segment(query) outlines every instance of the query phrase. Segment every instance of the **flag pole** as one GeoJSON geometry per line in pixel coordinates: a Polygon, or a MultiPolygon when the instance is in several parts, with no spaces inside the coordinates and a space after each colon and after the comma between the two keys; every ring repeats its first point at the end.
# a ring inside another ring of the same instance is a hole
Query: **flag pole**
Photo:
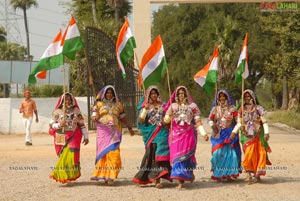
{"type": "Polygon", "coordinates": [[[213,101],[213,104],[214,102],[217,106],[218,100],[218,96],[217,98],[218,93],[217,88],[217,82],[216,80],[215,87],[215,93],[214,97],[215,97],[213,101]],[[216,102],[215,103],[215,101],[216,101],[216,102]]]}
{"type": "MultiPolygon", "coordinates": [[[[218,98],[217,95],[218,91],[217,87],[219,86],[217,85],[218,79],[218,70],[217,72],[217,76],[215,84],[215,94],[216,100],[218,98]]],[[[216,43],[215,49],[218,48],[219,49],[218,45],[216,43]]],[[[214,49],[213,56],[215,51],[214,49]]],[[[218,51],[219,51],[219,50],[218,49],[218,51]]],[[[219,68],[219,67],[218,66],[218,68],[219,68]]]]}
{"type": "MultiPolygon", "coordinates": [[[[65,118],[65,107],[66,109],[65,102],[65,95],[66,91],[65,76],[65,66],[64,62],[62,66],[63,70],[63,118],[65,118]]],[[[64,125],[62,128],[62,133],[64,133],[64,125]]]]}
{"type": "MultiPolygon", "coordinates": [[[[91,69],[87,60],[86,61],[86,65],[88,70],[88,74],[89,78],[88,77],[89,81],[88,79],[89,83],[89,85],[92,86],[92,91],[94,98],[96,97],[96,93],[93,79],[91,72],[91,69]]],[[[84,52],[86,59],[87,57],[86,50],[84,48],[84,52]]]]}
{"type": "Polygon", "coordinates": [[[241,106],[242,108],[242,112],[241,123],[243,127],[244,125],[244,98],[243,94],[244,90],[244,78],[242,75],[242,94],[241,92],[242,96],[241,94],[242,98],[241,106]]]}
{"type": "Polygon", "coordinates": [[[89,83],[92,87],[92,91],[94,95],[94,97],[96,97],[96,93],[94,84],[93,77],[92,77],[90,69],[88,64],[87,63],[89,74],[89,83]]]}
{"type": "Polygon", "coordinates": [[[168,86],[169,95],[171,98],[171,92],[170,83],[169,74],[168,67],[166,67],[167,78],[168,86]]]}
{"type": "Polygon", "coordinates": [[[215,84],[215,97],[217,100],[217,91],[218,93],[217,88],[217,81],[215,84]]]}
{"type": "MultiPolygon", "coordinates": [[[[215,87],[216,93],[216,97],[217,99],[218,91],[218,72],[217,70],[217,75],[215,87]]],[[[218,49],[218,58],[219,58],[219,47],[217,43],[215,48],[218,48],[217,51],[218,49]]],[[[218,70],[219,68],[219,61],[218,63],[218,70]]],[[[215,52],[215,51],[214,50],[214,52],[215,52]]],[[[219,60],[219,59],[218,59],[218,60],[219,60]]]]}
{"type": "MultiPolygon", "coordinates": [[[[140,67],[140,66],[136,52],[134,50],[134,56],[138,67],[140,67]]],[[[145,86],[143,81],[142,85],[143,91],[144,97],[145,95],[145,86]]],[[[137,69],[139,70],[139,68],[137,69]]],[[[141,72],[139,72],[139,73],[140,73],[141,72]]]]}
{"type": "MultiPolygon", "coordinates": [[[[248,60],[247,62],[248,55],[248,51],[246,48],[246,56],[245,60],[244,69],[242,75],[242,120],[241,118],[242,122],[242,125],[244,125],[244,93],[243,95],[244,91],[244,81],[245,79],[243,75],[244,73],[245,75],[246,67],[248,68],[248,60]]],[[[246,39],[247,44],[246,44],[248,47],[248,33],[246,33],[245,39],[243,45],[243,47],[246,39]]],[[[242,50],[243,52],[243,49],[242,50]]]]}
{"type": "MultiPolygon", "coordinates": [[[[169,95],[169,99],[171,99],[171,94],[170,85],[169,76],[168,65],[166,68],[167,77],[168,87],[169,95]]],[[[172,121],[171,119],[170,125],[170,129],[168,130],[172,131],[173,123],[172,125],[172,121]]],[[[170,131],[170,142],[172,142],[172,135],[170,131]]],[[[170,106],[172,112],[170,113],[173,113],[172,107],[172,103],[171,101],[170,106]]]]}

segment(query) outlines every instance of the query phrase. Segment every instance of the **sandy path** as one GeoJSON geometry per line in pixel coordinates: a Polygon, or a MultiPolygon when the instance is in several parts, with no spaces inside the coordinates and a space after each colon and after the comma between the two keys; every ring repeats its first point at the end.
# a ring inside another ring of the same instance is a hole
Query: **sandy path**
{"type": "Polygon", "coordinates": [[[54,150],[52,136],[45,134],[37,134],[33,135],[33,146],[29,147],[24,145],[24,135],[0,135],[0,187],[1,191],[0,196],[0,201],[7,200],[70,200],[74,201],[91,200],[198,200],[293,200],[299,200],[300,196],[300,133],[296,131],[271,126],[270,131],[271,135],[270,144],[273,151],[269,156],[273,164],[267,174],[263,179],[263,183],[248,185],[243,180],[246,175],[241,175],[235,182],[216,182],[210,179],[210,143],[199,139],[196,156],[198,163],[198,169],[195,173],[196,178],[195,182],[186,184],[184,190],[175,190],[176,182],[170,183],[164,181],[165,189],[157,189],[150,185],[141,187],[134,184],[131,180],[136,172],[142,158],[144,149],[141,136],[130,137],[129,135],[124,135],[121,147],[121,154],[123,167],[115,186],[109,187],[100,182],[94,182],[89,180],[94,166],[95,152],[95,132],[90,132],[90,144],[86,146],[82,146],[81,157],[82,175],[77,181],[67,185],[57,183],[53,180],[49,179],[49,174],[57,159],[54,150]]]}

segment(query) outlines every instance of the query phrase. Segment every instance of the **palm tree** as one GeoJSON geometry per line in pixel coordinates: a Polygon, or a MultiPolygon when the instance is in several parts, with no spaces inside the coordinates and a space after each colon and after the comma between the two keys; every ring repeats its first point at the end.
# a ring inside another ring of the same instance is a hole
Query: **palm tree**
{"type": "Polygon", "coordinates": [[[132,7],[128,0],[107,0],[107,5],[114,11],[115,17],[116,22],[117,22],[125,16],[127,16],[127,14],[131,12],[132,7]]]}
{"type": "Polygon", "coordinates": [[[237,30],[237,22],[232,19],[232,17],[228,16],[226,18],[225,16],[224,21],[223,20],[224,25],[223,29],[220,29],[216,24],[215,27],[215,33],[217,37],[216,43],[219,45],[220,58],[219,62],[218,77],[219,81],[222,80],[229,80],[233,78],[234,74],[234,70],[231,66],[231,62],[233,54],[232,50],[231,50],[234,45],[232,39],[233,32],[237,30]]]}
{"type": "Polygon", "coordinates": [[[26,34],[27,44],[27,58],[30,62],[31,60],[30,49],[29,36],[29,32],[27,16],[27,9],[31,8],[32,6],[37,7],[38,5],[36,1],[37,0],[10,0],[10,3],[12,7],[16,10],[19,9],[23,10],[24,20],[26,34]]]}
{"type": "MultiPolygon", "coordinates": [[[[24,59],[24,55],[26,54],[26,48],[16,43],[11,43],[6,40],[7,33],[4,28],[0,26],[0,60],[19,60],[19,61],[24,59]]],[[[9,97],[10,89],[10,84],[4,84],[0,83],[0,97],[5,97],[5,98],[9,97]]]]}
{"type": "Polygon", "coordinates": [[[97,15],[96,0],[91,0],[92,7],[93,19],[94,23],[97,24],[98,24],[97,15]]]}
{"type": "Polygon", "coordinates": [[[0,42],[5,42],[6,40],[6,36],[7,34],[5,30],[1,25],[0,27],[0,42]]]}

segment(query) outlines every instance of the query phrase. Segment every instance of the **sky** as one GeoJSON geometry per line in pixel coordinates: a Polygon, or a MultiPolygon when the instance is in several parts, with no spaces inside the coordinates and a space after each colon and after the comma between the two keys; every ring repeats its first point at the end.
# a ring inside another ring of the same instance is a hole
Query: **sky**
{"type": "MultiPolygon", "coordinates": [[[[38,6],[37,8],[33,7],[27,10],[29,28],[30,34],[29,33],[30,43],[30,53],[34,56],[33,60],[38,61],[41,57],[46,49],[48,47],[61,28],[63,33],[67,26],[71,16],[66,14],[67,7],[61,4],[64,2],[70,2],[66,0],[37,0],[38,6]]],[[[26,47],[26,38],[24,22],[23,16],[23,12],[18,9],[15,14],[16,20],[12,20],[7,24],[17,27],[7,33],[12,34],[8,39],[13,39],[17,41],[22,45],[26,47]],[[18,28],[19,34],[17,31],[18,28]]],[[[0,0],[0,1],[4,1],[9,2],[9,0],[0,0]]]]}
{"type": "MultiPolygon", "coordinates": [[[[29,28],[30,32],[30,51],[34,61],[39,61],[41,57],[46,49],[48,47],[59,31],[59,29],[62,29],[62,34],[66,28],[71,17],[70,15],[66,14],[68,7],[62,4],[66,3],[71,1],[69,0],[37,0],[38,6],[37,8],[33,7],[27,10],[29,28]]],[[[23,15],[22,11],[18,9],[15,14],[10,15],[8,19],[12,19],[7,24],[14,27],[9,30],[8,33],[11,34],[8,38],[10,43],[16,41],[25,47],[26,47],[26,38],[23,15]],[[12,16],[16,17],[13,20],[12,16]]],[[[0,11],[2,13],[0,17],[0,21],[1,25],[5,27],[3,7],[2,7],[0,11]]],[[[159,9],[160,5],[154,4],[150,6],[152,11],[159,9]]],[[[1,4],[4,5],[4,2],[9,3],[9,0],[0,0],[1,4]]],[[[132,20],[132,14],[128,19],[132,20]]],[[[133,0],[129,0],[130,3],[133,0]]],[[[130,24],[133,26],[133,23],[130,24]]]]}

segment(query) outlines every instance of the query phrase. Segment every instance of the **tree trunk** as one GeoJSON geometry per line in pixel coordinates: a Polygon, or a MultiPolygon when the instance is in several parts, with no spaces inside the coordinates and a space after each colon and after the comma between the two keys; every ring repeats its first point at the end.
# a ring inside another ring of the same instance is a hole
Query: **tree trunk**
{"type": "Polygon", "coordinates": [[[298,105],[296,111],[299,112],[300,112],[300,90],[298,88],[298,105]]]}
{"type": "Polygon", "coordinates": [[[98,24],[97,17],[96,1],[97,0],[91,0],[92,7],[93,19],[94,23],[97,24],[98,24]]]}
{"type": "Polygon", "coordinates": [[[276,110],[276,109],[280,108],[282,101],[282,95],[278,93],[274,93],[275,89],[274,88],[274,83],[276,82],[272,82],[271,85],[272,94],[273,98],[272,97],[273,103],[272,102],[273,106],[273,109],[276,110]]]}
{"type": "Polygon", "coordinates": [[[279,109],[282,104],[282,96],[277,94],[276,94],[274,98],[274,109],[279,109]]]}
{"type": "Polygon", "coordinates": [[[286,76],[284,74],[282,82],[282,88],[283,86],[282,91],[283,89],[282,94],[282,104],[281,109],[282,109],[286,110],[288,107],[288,85],[286,76]]]}
{"type": "Polygon", "coordinates": [[[297,88],[295,87],[292,88],[294,89],[289,90],[289,95],[288,106],[288,110],[293,110],[298,108],[296,108],[297,104],[297,88]]]}
{"type": "Polygon", "coordinates": [[[118,23],[119,17],[119,10],[118,3],[116,0],[115,5],[115,19],[116,23],[118,23]]]}
{"type": "Polygon", "coordinates": [[[27,61],[31,61],[30,49],[29,34],[29,30],[28,26],[27,15],[26,8],[23,9],[24,16],[24,20],[25,28],[27,43],[27,61]]]}

